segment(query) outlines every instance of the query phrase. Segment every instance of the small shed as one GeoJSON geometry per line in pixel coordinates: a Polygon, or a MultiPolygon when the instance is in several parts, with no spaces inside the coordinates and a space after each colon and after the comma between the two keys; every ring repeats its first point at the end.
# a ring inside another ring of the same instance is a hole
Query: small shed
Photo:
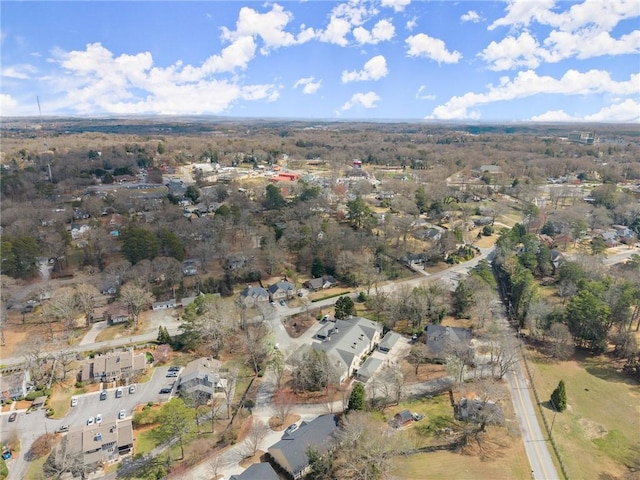
{"type": "Polygon", "coordinates": [[[393,426],[396,428],[402,428],[410,426],[414,420],[412,413],[408,410],[405,409],[395,415],[393,421],[393,426]]]}

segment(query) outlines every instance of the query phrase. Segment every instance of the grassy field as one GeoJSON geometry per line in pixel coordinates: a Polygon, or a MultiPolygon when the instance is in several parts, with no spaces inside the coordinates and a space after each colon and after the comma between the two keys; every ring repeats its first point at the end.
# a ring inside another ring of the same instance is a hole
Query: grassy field
{"type": "Polygon", "coordinates": [[[27,471],[25,475],[24,480],[44,480],[43,467],[47,457],[45,456],[35,460],[31,462],[27,471]]]}
{"type": "Polygon", "coordinates": [[[611,360],[604,356],[592,357],[579,354],[573,360],[559,363],[531,362],[534,381],[544,406],[542,410],[549,423],[553,422],[553,434],[570,478],[596,478],[608,475],[617,478],[629,473],[628,466],[635,464],[637,469],[640,459],[640,388],[633,380],[616,372],[611,360]],[[554,413],[544,404],[561,378],[565,381],[569,406],[566,411],[556,415],[553,421],[554,413]]]}
{"type": "MultiPolygon", "coordinates": [[[[492,428],[487,434],[489,440],[485,441],[483,460],[478,452],[458,452],[442,451],[410,455],[397,458],[392,471],[393,477],[405,480],[448,479],[472,479],[476,480],[523,479],[529,478],[530,469],[522,441],[517,432],[507,424],[507,428],[492,428]]],[[[385,419],[391,418],[396,412],[406,408],[413,412],[425,414],[425,418],[410,428],[398,433],[409,437],[413,446],[418,447],[441,444],[444,438],[433,434],[444,425],[451,425],[456,423],[453,419],[448,394],[437,396],[431,399],[423,398],[402,404],[396,408],[385,410],[385,419]]],[[[508,419],[513,416],[513,412],[505,408],[505,415],[508,419]]]]}

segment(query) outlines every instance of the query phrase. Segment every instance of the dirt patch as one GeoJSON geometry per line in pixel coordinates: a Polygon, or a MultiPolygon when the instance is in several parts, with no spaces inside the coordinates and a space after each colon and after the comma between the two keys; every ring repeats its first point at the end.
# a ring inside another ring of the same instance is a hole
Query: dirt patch
{"type": "Polygon", "coordinates": [[[290,425],[299,421],[301,417],[299,415],[295,415],[291,414],[286,417],[284,422],[280,423],[279,418],[275,417],[271,417],[268,422],[270,428],[274,431],[282,431],[290,425]]]}
{"type": "Polygon", "coordinates": [[[605,437],[608,431],[604,426],[593,421],[584,418],[580,418],[578,422],[582,428],[584,432],[586,437],[590,440],[601,438],[605,437]]]}
{"type": "Polygon", "coordinates": [[[287,319],[286,318],[283,322],[285,329],[290,337],[294,338],[298,338],[305,332],[313,325],[318,321],[312,315],[301,314],[287,319]]]}

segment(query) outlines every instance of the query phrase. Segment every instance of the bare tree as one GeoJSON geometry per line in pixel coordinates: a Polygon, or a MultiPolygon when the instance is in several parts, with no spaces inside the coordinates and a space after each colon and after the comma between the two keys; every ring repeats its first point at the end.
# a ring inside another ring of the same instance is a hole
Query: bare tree
{"type": "Polygon", "coordinates": [[[128,283],[123,286],[120,292],[120,296],[122,300],[127,306],[134,320],[134,323],[137,329],[139,323],[139,314],[152,302],[153,298],[151,294],[146,290],[134,284],[128,283]]]}
{"type": "Polygon", "coordinates": [[[406,358],[409,363],[415,367],[415,374],[418,375],[420,366],[424,365],[430,357],[429,351],[426,345],[420,341],[417,341],[411,348],[409,353],[406,358]]]}
{"type": "Polygon", "coordinates": [[[64,324],[66,336],[70,336],[72,331],[75,326],[75,319],[79,312],[74,290],[69,287],[62,287],[54,292],[51,299],[43,307],[44,316],[50,319],[50,321],[60,321],[64,324]]]}
{"type": "Polygon", "coordinates": [[[567,325],[562,323],[553,323],[549,329],[548,335],[550,344],[551,355],[555,358],[563,360],[570,358],[574,351],[575,347],[573,337],[567,325]]]}
{"type": "Polygon", "coordinates": [[[70,474],[75,478],[80,478],[84,480],[88,478],[88,474],[96,467],[92,465],[85,465],[82,452],[76,450],[69,445],[69,437],[64,437],[56,449],[48,457],[43,466],[43,472],[48,478],[61,479],[66,475],[70,474]]]}
{"type": "Polygon", "coordinates": [[[370,413],[355,411],[350,413],[344,418],[342,428],[338,434],[335,465],[337,478],[355,480],[375,480],[388,478],[393,459],[403,448],[401,436],[390,436],[386,434],[387,426],[381,422],[374,419],[370,413]]]}
{"type": "Polygon", "coordinates": [[[97,288],[90,284],[86,283],[76,286],[75,293],[75,300],[77,307],[85,316],[85,322],[86,326],[89,326],[96,304],[97,299],[99,295],[97,288]]]}
{"type": "Polygon", "coordinates": [[[291,413],[297,402],[295,397],[291,391],[279,389],[274,394],[271,402],[274,408],[278,425],[283,425],[287,418],[291,413]]]}
{"type": "Polygon", "coordinates": [[[235,390],[235,386],[237,375],[237,371],[227,371],[225,377],[226,381],[223,385],[223,392],[225,400],[227,419],[231,418],[231,407],[235,390]]]}
{"type": "Polygon", "coordinates": [[[253,370],[256,375],[259,373],[264,361],[267,357],[270,343],[268,339],[269,332],[267,326],[263,323],[247,325],[244,331],[244,345],[248,354],[253,370]]]}
{"type": "Polygon", "coordinates": [[[246,438],[245,437],[246,455],[247,457],[251,457],[255,455],[259,448],[261,442],[265,437],[268,431],[268,427],[259,419],[256,417],[252,417],[251,422],[246,438]]]}
{"type": "Polygon", "coordinates": [[[453,376],[455,381],[459,385],[463,383],[465,376],[469,369],[474,363],[474,357],[473,350],[465,343],[461,341],[450,341],[445,345],[446,357],[446,367],[449,374],[453,376]]]}

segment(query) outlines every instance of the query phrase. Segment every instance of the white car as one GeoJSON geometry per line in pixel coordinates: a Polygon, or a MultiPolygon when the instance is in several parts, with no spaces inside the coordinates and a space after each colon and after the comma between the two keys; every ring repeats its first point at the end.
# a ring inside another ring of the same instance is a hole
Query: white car
{"type": "Polygon", "coordinates": [[[87,424],[87,426],[95,425],[94,424],[94,417],[89,417],[86,424],[87,424]]]}
{"type": "Polygon", "coordinates": [[[102,416],[101,414],[97,414],[95,418],[95,423],[97,424],[101,424],[102,420],[102,416]]]}
{"type": "Polygon", "coordinates": [[[78,398],[76,397],[72,397],[71,400],[71,407],[76,407],[78,404],[78,398]]]}
{"type": "Polygon", "coordinates": [[[134,394],[136,391],[136,386],[134,385],[130,385],[129,388],[129,394],[134,394]]]}
{"type": "Polygon", "coordinates": [[[117,388],[116,390],[115,397],[118,398],[122,397],[123,393],[123,389],[121,388],[117,388]]]}
{"type": "Polygon", "coordinates": [[[126,416],[126,410],[122,409],[123,410],[120,410],[118,415],[118,419],[124,419],[126,416]]]}

